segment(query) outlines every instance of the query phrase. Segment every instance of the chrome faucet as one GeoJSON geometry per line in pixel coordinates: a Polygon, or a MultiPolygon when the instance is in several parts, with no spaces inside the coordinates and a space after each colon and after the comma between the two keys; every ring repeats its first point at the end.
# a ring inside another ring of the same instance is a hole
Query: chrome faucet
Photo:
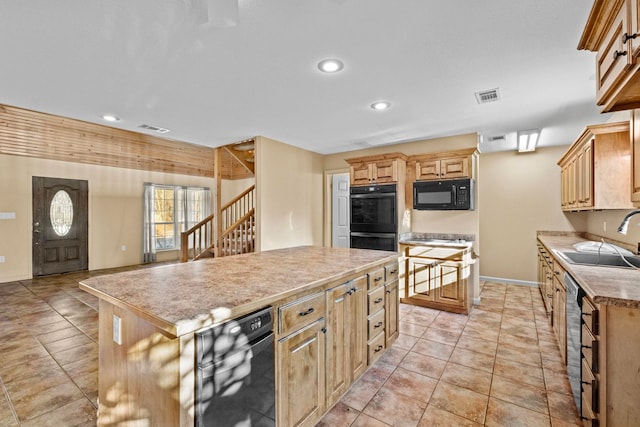
{"type": "Polygon", "coordinates": [[[629,221],[631,217],[637,214],[640,214],[640,209],[631,212],[626,215],[617,230],[618,233],[625,235],[627,234],[628,224],[629,226],[629,221]]]}

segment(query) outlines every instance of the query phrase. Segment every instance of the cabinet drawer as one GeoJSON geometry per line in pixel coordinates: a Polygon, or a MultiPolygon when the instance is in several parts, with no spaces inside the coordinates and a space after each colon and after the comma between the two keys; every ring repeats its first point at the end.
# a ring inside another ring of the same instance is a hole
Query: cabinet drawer
{"type": "Polygon", "coordinates": [[[375,313],[380,309],[384,308],[384,301],[385,287],[380,287],[375,290],[369,292],[368,297],[368,314],[370,315],[375,313]]]}
{"type": "Polygon", "coordinates": [[[286,335],[301,328],[312,323],[325,315],[326,305],[324,293],[318,293],[292,302],[279,307],[279,331],[280,335],[286,335]]]}
{"type": "Polygon", "coordinates": [[[584,323],[582,326],[582,354],[584,358],[594,373],[598,373],[598,340],[591,334],[589,330],[584,323]]]}
{"type": "Polygon", "coordinates": [[[373,339],[368,343],[368,361],[369,365],[376,361],[383,353],[385,342],[385,337],[384,333],[380,333],[373,339]]]}
{"type": "Polygon", "coordinates": [[[389,283],[392,282],[398,278],[399,272],[399,268],[398,263],[394,263],[387,265],[384,267],[385,271],[385,283],[389,283]]]}
{"type": "Polygon", "coordinates": [[[378,334],[384,331],[385,327],[384,328],[385,316],[385,310],[383,309],[374,314],[368,318],[368,339],[371,339],[378,334]]]}
{"type": "Polygon", "coordinates": [[[586,401],[584,393],[582,395],[582,405],[581,416],[584,422],[584,426],[589,425],[595,426],[599,425],[596,418],[597,416],[590,406],[588,401],[586,401]]]}
{"type": "Polygon", "coordinates": [[[372,290],[384,285],[385,277],[385,268],[380,268],[368,274],[369,278],[368,289],[372,290]]]}
{"type": "Polygon", "coordinates": [[[599,335],[599,312],[587,297],[582,297],[582,318],[583,322],[588,328],[592,334],[596,336],[599,335]]]}
{"type": "Polygon", "coordinates": [[[598,413],[598,382],[591,370],[590,366],[586,363],[585,359],[581,359],[582,379],[582,398],[587,402],[588,402],[593,413],[598,413]]]}

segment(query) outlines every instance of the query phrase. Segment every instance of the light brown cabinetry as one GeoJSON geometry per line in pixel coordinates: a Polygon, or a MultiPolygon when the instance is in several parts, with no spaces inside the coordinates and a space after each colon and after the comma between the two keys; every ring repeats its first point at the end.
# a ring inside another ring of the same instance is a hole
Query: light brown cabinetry
{"type": "Polygon", "coordinates": [[[407,157],[401,153],[391,153],[386,154],[346,159],[350,166],[350,185],[355,186],[362,185],[395,183],[399,180],[404,181],[404,176],[406,172],[406,161],[407,157]]]}
{"type": "Polygon", "coordinates": [[[566,211],[592,210],[599,209],[627,209],[633,207],[629,195],[631,178],[629,122],[617,122],[598,125],[588,126],[557,163],[561,168],[561,208],[566,211]]]}
{"type": "Polygon", "coordinates": [[[409,246],[404,249],[405,261],[405,281],[404,294],[400,301],[407,303],[459,313],[469,313],[471,298],[468,282],[469,272],[469,248],[446,248],[415,246],[409,246]]]}
{"type": "Polygon", "coordinates": [[[631,132],[631,200],[635,206],[640,206],[640,110],[634,110],[632,113],[630,134],[631,132]]]}
{"type": "Polygon", "coordinates": [[[355,379],[359,377],[365,370],[367,366],[367,329],[366,303],[367,289],[367,276],[362,276],[326,291],[327,303],[327,368],[326,377],[327,407],[335,403],[355,379]]]}
{"type": "Polygon", "coordinates": [[[469,149],[450,152],[445,152],[421,155],[411,156],[409,160],[410,167],[415,171],[415,180],[436,180],[460,178],[471,178],[473,175],[475,149],[469,149]]]}
{"type": "Polygon", "coordinates": [[[553,259],[546,249],[542,245],[538,245],[538,281],[539,287],[548,318],[552,315],[553,307],[553,296],[554,292],[553,277],[553,259]]]}
{"type": "Polygon", "coordinates": [[[596,52],[596,103],[601,106],[603,112],[625,110],[640,107],[640,9],[638,0],[595,0],[593,6],[577,48],[596,52]]]}
{"type": "Polygon", "coordinates": [[[398,279],[399,269],[397,264],[393,264],[385,267],[385,345],[388,349],[399,334],[399,292],[398,279]]]}
{"type": "Polygon", "coordinates": [[[385,269],[381,268],[369,274],[368,281],[367,307],[368,321],[368,340],[367,344],[368,350],[368,364],[375,362],[382,354],[386,343],[384,322],[386,317],[385,314],[385,269]]]}
{"type": "Polygon", "coordinates": [[[566,289],[564,283],[564,269],[556,262],[553,263],[553,300],[552,325],[560,351],[563,360],[566,365],[567,359],[567,348],[566,325],[566,297],[567,299],[566,289]]]}
{"type": "Polygon", "coordinates": [[[278,308],[279,331],[281,335],[287,334],[278,340],[276,346],[276,415],[279,425],[288,426],[312,426],[323,413],[325,409],[325,346],[326,340],[325,313],[326,309],[324,293],[317,293],[282,306],[278,308]]]}

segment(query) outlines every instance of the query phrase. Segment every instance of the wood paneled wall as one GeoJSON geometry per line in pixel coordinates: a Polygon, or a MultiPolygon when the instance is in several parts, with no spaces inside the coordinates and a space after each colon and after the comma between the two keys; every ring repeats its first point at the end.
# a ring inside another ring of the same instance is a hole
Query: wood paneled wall
{"type": "Polygon", "coordinates": [[[214,177],[214,152],[213,148],[164,139],[152,136],[43,113],[36,112],[0,104],[0,154],[23,156],[90,164],[196,176],[214,177]]]}

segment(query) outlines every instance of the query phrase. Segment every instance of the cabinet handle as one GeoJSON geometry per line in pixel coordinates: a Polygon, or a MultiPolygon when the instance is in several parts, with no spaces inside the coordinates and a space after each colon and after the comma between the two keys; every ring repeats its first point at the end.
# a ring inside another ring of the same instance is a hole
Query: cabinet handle
{"type": "Polygon", "coordinates": [[[631,34],[633,35],[628,35],[626,32],[622,37],[622,43],[625,44],[626,44],[628,40],[633,39],[635,39],[638,35],[637,33],[631,34]]]}
{"type": "Polygon", "coordinates": [[[386,290],[387,295],[388,294],[391,294],[391,290],[386,290]]]}
{"type": "Polygon", "coordinates": [[[378,322],[378,323],[374,325],[374,329],[376,329],[382,326],[383,324],[383,322],[378,322]]]}
{"type": "Polygon", "coordinates": [[[388,273],[392,274],[396,274],[398,270],[396,269],[392,270],[388,273]]]}
{"type": "Polygon", "coordinates": [[[347,291],[348,296],[349,295],[352,295],[354,291],[352,290],[354,289],[351,289],[347,291]]]}
{"type": "Polygon", "coordinates": [[[627,51],[620,51],[616,50],[615,52],[614,50],[613,57],[614,61],[616,60],[621,56],[625,56],[627,55],[627,51]]]}
{"type": "Polygon", "coordinates": [[[322,330],[321,331],[325,334],[327,333],[327,329],[328,328],[324,327],[320,329],[322,330]]]}
{"type": "Polygon", "coordinates": [[[548,299],[549,298],[552,298],[552,294],[547,294],[548,299]]]}
{"type": "Polygon", "coordinates": [[[305,312],[301,312],[300,311],[299,316],[305,316],[314,312],[314,308],[312,307],[310,308],[306,311],[305,312]]]}
{"type": "Polygon", "coordinates": [[[592,347],[593,346],[581,345],[581,348],[591,349],[592,347]]]}
{"type": "Polygon", "coordinates": [[[383,348],[383,346],[381,345],[377,345],[379,346],[373,351],[377,353],[378,352],[382,350],[383,348]]]}
{"type": "Polygon", "coordinates": [[[379,298],[375,300],[374,303],[375,304],[379,303],[383,301],[383,298],[379,298]]]}
{"type": "Polygon", "coordinates": [[[382,280],[382,277],[378,277],[374,279],[374,282],[378,282],[378,281],[382,280]]]}

